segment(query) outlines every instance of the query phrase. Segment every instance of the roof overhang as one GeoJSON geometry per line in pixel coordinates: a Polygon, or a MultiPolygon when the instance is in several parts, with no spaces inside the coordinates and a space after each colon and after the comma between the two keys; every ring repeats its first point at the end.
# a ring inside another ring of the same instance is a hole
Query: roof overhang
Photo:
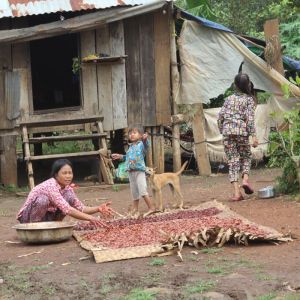
{"type": "Polygon", "coordinates": [[[77,32],[97,28],[109,23],[117,21],[146,13],[163,8],[169,1],[157,0],[151,2],[148,4],[132,7],[118,7],[111,9],[103,10],[83,15],[60,21],[53,22],[19,29],[3,30],[0,31],[0,43],[16,43],[25,42],[38,39],[48,38],[53,36],[77,32]]]}

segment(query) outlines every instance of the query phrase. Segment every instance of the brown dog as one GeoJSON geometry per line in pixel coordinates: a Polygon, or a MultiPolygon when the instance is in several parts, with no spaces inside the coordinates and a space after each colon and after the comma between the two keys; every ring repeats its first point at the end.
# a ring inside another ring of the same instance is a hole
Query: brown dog
{"type": "Polygon", "coordinates": [[[159,211],[163,211],[162,188],[167,185],[169,185],[173,194],[174,201],[175,199],[175,194],[177,197],[177,205],[173,205],[178,208],[183,209],[183,197],[181,193],[180,186],[180,176],[183,171],[185,168],[188,162],[186,161],[178,172],[174,173],[169,173],[155,174],[155,170],[152,168],[147,168],[146,172],[149,176],[149,180],[150,186],[152,190],[155,203],[157,204],[158,204],[159,211]],[[158,198],[159,202],[157,203],[157,198],[156,200],[158,194],[158,198]]]}

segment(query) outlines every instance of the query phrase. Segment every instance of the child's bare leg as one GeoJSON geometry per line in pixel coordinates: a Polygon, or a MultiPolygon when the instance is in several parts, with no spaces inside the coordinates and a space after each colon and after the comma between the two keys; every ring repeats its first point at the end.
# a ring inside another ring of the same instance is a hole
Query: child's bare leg
{"type": "Polygon", "coordinates": [[[143,198],[148,208],[148,211],[143,215],[145,216],[149,215],[155,212],[155,207],[150,198],[149,195],[145,195],[144,197],[143,195],[143,198]]]}
{"type": "Polygon", "coordinates": [[[137,213],[139,209],[139,199],[135,199],[137,200],[133,200],[133,214],[137,213]]]}

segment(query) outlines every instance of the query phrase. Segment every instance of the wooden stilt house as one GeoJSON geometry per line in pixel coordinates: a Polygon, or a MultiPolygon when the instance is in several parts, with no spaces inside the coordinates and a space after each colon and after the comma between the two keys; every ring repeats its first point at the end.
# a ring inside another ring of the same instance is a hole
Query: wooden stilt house
{"type": "Polygon", "coordinates": [[[106,138],[113,131],[126,128],[132,124],[140,124],[148,128],[152,138],[152,148],[148,157],[161,172],[164,168],[164,154],[163,139],[159,134],[163,125],[169,125],[172,107],[170,65],[172,2],[166,1],[125,0],[121,1],[79,0],[60,1],[40,0],[2,0],[0,6],[0,183],[5,184],[17,184],[17,165],[16,142],[18,136],[22,136],[23,156],[27,163],[30,188],[34,186],[33,161],[60,157],[95,156],[99,157],[99,175],[106,183],[112,183],[107,158],[108,149],[106,138]],[[30,144],[39,145],[45,141],[92,139],[98,141],[98,148],[94,151],[54,155],[44,155],[38,152],[32,153],[30,144]],[[86,130],[89,127],[91,133],[59,136],[44,136],[45,132],[73,130],[86,130]],[[72,60],[79,57],[80,69],[78,73],[72,73],[72,60]],[[87,59],[96,54],[97,58],[87,59]]]}

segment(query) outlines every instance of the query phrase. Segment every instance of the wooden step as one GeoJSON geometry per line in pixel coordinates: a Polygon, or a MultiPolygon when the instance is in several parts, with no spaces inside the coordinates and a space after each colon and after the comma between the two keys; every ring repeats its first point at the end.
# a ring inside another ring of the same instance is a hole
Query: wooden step
{"type": "Polygon", "coordinates": [[[33,161],[49,159],[54,159],[70,157],[75,157],[94,156],[98,156],[100,155],[99,151],[90,151],[86,152],[68,153],[59,154],[55,154],[43,155],[24,157],[25,161],[33,161]]]}
{"type": "MultiPolygon", "coordinates": [[[[103,117],[97,116],[87,117],[82,118],[70,119],[46,119],[42,121],[24,121],[20,123],[21,126],[34,127],[47,127],[64,125],[83,124],[96,122],[100,121],[102,122],[103,121],[103,117]]],[[[51,129],[48,130],[51,131],[51,129]]]]}
{"type": "Polygon", "coordinates": [[[39,137],[29,138],[29,143],[32,144],[36,144],[48,142],[61,141],[66,141],[85,140],[91,140],[91,139],[104,137],[104,138],[108,135],[105,133],[92,133],[94,134],[76,135],[65,135],[57,136],[39,137]]]}

